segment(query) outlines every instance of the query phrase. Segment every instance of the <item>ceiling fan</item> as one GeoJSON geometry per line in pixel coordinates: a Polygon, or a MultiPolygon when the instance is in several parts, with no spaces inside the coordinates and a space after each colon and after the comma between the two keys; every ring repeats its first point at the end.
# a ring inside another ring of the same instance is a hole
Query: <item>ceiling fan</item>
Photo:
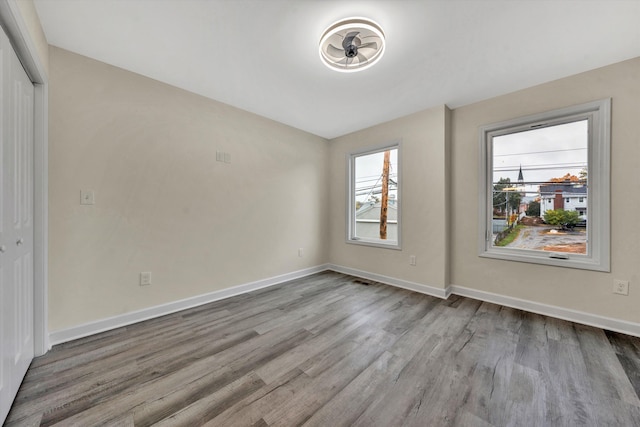
{"type": "Polygon", "coordinates": [[[351,72],[358,71],[368,68],[380,59],[384,51],[385,38],[382,30],[379,25],[370,20],[362,18],[349,18],[338,22],[328,27],[323,34],[320,41],[320,56],[324,63],[332,69],[344,72],[351,72]]]}

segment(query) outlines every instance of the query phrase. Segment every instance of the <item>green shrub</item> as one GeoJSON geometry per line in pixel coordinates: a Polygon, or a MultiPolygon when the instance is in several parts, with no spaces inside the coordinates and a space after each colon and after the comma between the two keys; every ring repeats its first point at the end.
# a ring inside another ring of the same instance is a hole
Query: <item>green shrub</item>
{"type": "Polygon", "coordinates": [[[579,221],[579,213],[576,211],[567,211],[563,209],[556,209],[545,212],[544,217],[545,222],[551,225],[560,226],[564,228],[571,228],[575,226],[579,221]]]}

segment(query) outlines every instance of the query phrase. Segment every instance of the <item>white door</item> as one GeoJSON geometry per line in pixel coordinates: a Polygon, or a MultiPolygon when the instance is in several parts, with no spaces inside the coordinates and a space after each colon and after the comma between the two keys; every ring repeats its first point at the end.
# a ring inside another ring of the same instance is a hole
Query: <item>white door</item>
{"type": "Polygon", "coordinates": [[[23,69],[4,32],[0,30],[0,163],[1,167],[0,182],[0,349],[1,356],[0,371],[0,423],[5,420],[11,405],[34,354],[33,327],[33,172],[33,138],[34,90],[33,85],[23,69]]]}

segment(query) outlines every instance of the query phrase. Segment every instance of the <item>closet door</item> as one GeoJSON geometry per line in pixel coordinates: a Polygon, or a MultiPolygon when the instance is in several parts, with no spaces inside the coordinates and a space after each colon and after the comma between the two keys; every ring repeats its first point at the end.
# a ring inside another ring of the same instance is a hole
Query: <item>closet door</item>
{"type": "Polygon", "coordinates": [[[34,88],[3,31],[0,35],[0,95],[1,99],[0,112],[1,143],[0,158],[2,169],[0,176],[0,350],[1,354],[0,373],[0,422],[4,421],[34,354],[33,329],[33,301],[34,297],[33,266],[33,145],[34,88]]]}

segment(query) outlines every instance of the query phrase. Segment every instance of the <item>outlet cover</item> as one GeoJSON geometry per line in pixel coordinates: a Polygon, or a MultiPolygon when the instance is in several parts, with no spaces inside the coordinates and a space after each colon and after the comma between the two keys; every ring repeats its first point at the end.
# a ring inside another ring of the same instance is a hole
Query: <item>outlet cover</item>
{"type": "Polygon", "coordinates": [[[615,279],[613,285],[613,293],[623,295],[628,295],[629,291],[629,281],[615,279]]]}
{"type": "Polygon", "coordinates": [[[151,285],[151,272],[141,272],[140,275],[140,279],[139,284],[140,286],[144,286],[151,285]]]}

